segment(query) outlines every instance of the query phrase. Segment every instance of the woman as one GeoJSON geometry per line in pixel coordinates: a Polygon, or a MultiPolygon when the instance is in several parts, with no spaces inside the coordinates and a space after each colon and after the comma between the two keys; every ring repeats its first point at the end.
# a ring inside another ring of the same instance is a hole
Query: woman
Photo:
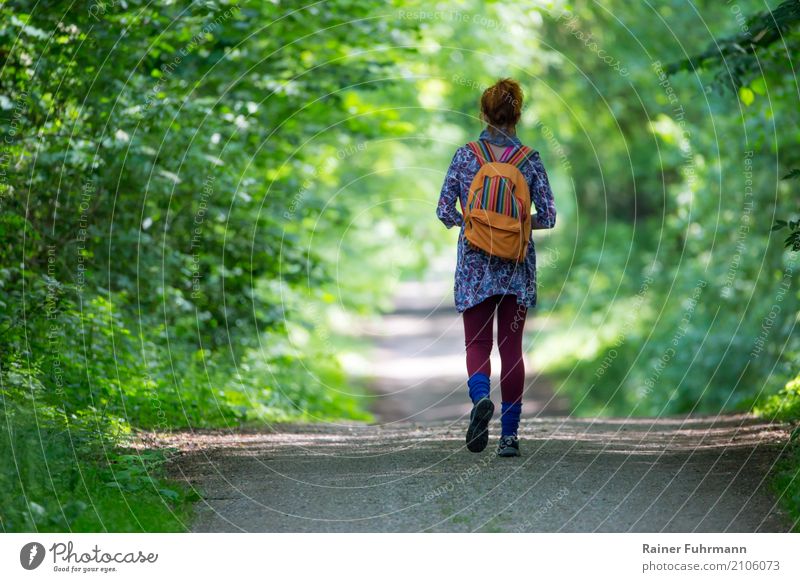
{"type": "MultiPolygon", "coordinates": [[[[523,328],[528,309],[536,305],[536,258],[532,236],[528,241],[527,254],[522,262],[497,258],[469,244],[465,238],[463,217],[456,208],[456,202],[463,209],[467,203],[467,195],[473,178],[480,169],[480,161],[473,149],[463,145],[456,151],[445,178],[437,209],[437,215],[447,228],[461,226],[458,243],[455,279],[455,301],[457,310],[463,314],[469,395],[473,403],[466,439],[468,449],[473,452],[483,451],[488,443],[488,424],[494,412],[494,405],[490,399],[490,357],[493,339],[493,322],[496,311],[498,322],[498,344],[501,361],[501,434],[496,453],[502,457],[519,456],[518,428],[521,411],[525,372],[522,351],[523,328]]],[[[516,134],[516,125],[520,119],[523,97],[519,84],[511,79],[502,79],[483,93],[480,103],[481,120],[488,124],[480,136],[498,161],[511,159],[522,145],[516,134]]],[[[532,229],[549,229],[555,226],[556,210],[548,178],[537,151],[531,150],[519,167],[529,187],[532,205],[536,212],[531,221],[532,229]]]]}

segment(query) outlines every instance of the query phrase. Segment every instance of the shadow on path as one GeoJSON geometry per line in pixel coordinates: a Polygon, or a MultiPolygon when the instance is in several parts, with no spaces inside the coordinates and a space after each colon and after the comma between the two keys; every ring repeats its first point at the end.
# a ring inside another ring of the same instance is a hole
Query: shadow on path
{"type": "Polygon", "coordinates": [[[423,425],[360,426],[286,425],[268,433],[172,435],[169,442],[184,452],[179,465],[180,477],[201,488],[205,494],[194,531],[330,532],[415,531],[722,532],[789,531],[790,525],[765,487],[764,476],[779,453],[786,436],[784,429],[741,416],[716,419],[673,419],[628,421],[552,418],[523,420],[524,456],[517,459],[499,459],[489,450],[475,455],[464,450],[462,429],[441,420],[423,425]]]}

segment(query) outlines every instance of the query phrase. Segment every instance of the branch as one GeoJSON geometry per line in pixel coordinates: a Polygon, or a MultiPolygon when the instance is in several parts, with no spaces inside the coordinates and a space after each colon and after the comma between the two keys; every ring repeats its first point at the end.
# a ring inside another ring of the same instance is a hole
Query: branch
{"type": "Polygon", "coordinates": [[[785,0],[773,10],[768,10],[754,14],[747,19],[746,30],[737,34],[720,40],[701,53],[665,66],[666,73],[671,75],[683,70],[690,70],[708,68],[712,65],[724,62],[726,57],[743,57],[754,60],[754,53],[759,49],[765,49],[782,39],[786,33],[797,27],[800,22],[800,0],[785,0]]]}

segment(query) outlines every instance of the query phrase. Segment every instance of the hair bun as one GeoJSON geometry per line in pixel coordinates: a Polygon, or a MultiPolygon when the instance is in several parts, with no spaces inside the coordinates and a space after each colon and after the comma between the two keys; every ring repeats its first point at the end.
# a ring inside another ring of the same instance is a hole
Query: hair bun
{"type": "Polygon", "coordinates": [[[484,91],[480,101],[481,112],[488,123],[495,127],[506,127],[516,125],[520,119],[523,101],[523,92],[518,82],[510,78],[503,78],[484,91]]]}

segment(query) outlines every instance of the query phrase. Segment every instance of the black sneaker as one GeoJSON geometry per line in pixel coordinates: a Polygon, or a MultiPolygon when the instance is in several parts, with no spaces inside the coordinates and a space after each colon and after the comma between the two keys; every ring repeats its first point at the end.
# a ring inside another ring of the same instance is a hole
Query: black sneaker
{"type": "Polygon", "coordinates": [[[468,450],[472,452],[480,452],[484,450],[488,444],[488,425],[494,411],[494,405],[488,397],[484,397],[474,404],[470,416],[470,422],[466,434],[466,442],[468,450]]]}
{"type": "Polygon", "coordinates": [[[520,456],[519,443],[518,437],[515,433],[514,435],[504,435],[500,437],[497,449],[497,455],[503,457],[511,457],[520,456]]]}

